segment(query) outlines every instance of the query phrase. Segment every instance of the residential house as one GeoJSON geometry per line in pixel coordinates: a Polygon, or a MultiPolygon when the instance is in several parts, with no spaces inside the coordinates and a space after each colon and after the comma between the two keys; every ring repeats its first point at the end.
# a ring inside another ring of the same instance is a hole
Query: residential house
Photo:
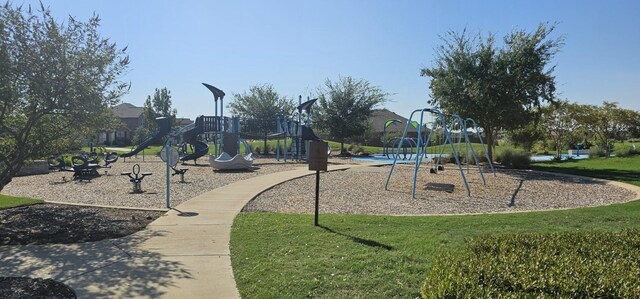
{"type": "Polygon", "coordinates": [[[129,103],[122,103],[111,108],[117,118],[120,119],[123,124],[120,128],[115,131],[109,132],[102,132],[98,134],[97,143],[100,144],[118,144],[122,145],[130,143],[137,128],[143,125],[143,112],[144,108],[135,106],[129,103]]]}
{"type": "MultiPolygon", "coordinates": [[[[400,136],[403,132],[408,121],[408,119],[385,108],[374,110],[369,118],[369,123],[371,131],[369,139],[366,143],[369,145],[382,146],[382,138],[385,131],[388,136],[400,136]],[[400,122],[391,125],[384,130],[384,125],[389,120],[399,120],[400,122]]],[[[408,132],[408,137],[417,137],[417,130],[410,126],[408,132]]]]}
{"type": "MultiPolygon", "coordinates": [[[[115,131],[98,133],[97,144],[109,144],[126,145],[131,144],[135,132],[139,127],[144,125],[144,119],[143,114],[144,108],[135,106],[129,103],[121,103],[111,108],[117,118],[122,122],[122,126],[115,131]]],[[[195,122],[188,118],[176,118],[176,127],[183,127],[195,122]]]]}

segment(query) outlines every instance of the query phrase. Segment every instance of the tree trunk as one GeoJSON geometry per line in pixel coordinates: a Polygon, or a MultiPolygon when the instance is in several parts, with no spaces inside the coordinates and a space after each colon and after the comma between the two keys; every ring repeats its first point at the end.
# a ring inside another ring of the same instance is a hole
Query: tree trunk
{"type": "Polygon", "coordinates": [[[341,140],[340,143],[340,154],[338,155],[342,156],[346,156],[346,155],[344,151],[344,140],[341,140]]]}
{"type": "Polygon", "coordinates": [[[12,175],[10,170],[7,168],[6,170],[2,170],[2,173],[0,173],[0,191],[4,190],[3,189],[7,184],[11,182],[13,175],[12,175]]]}
{"type": "Polygon", "coordinates": [[[23,160],[19,158],[17,159],[10,159],[7,157],[3,157],[5,161],[1,162],[3,164],[3,169],[0,169],[0,192],[8,184],[11,182],[13,177],[19,172],[23,165],[23,160]]]}
{"type": "Polygon", "coordinates": [[[266,134],[265,133],[264,141],[264,145],[263,154],[266,155],[268,154],[267,142],[267,138],[268,139],[266,134]]]}
{"type": "Polygon", "coordinates": [[[494,161],[493,156],[494,142],[493,129],[491,129],[485,128],[486,137],[487,145],[487,153],[491,161],[494,161]]]}

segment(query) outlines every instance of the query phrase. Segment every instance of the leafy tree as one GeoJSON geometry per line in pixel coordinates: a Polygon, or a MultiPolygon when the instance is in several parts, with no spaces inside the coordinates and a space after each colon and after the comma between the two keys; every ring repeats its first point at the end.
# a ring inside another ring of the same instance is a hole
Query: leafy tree
{"type": "Polygon", "coordinates": [[[566,101],[558,101],[557,103],[547,106],[542,109],[542,116],[540,126],[546,137],[551,140],[556,152],[556,157],[560,158],[563,149],[567,147],[572,142],[573,137],[578,136],[580,125],[577,120],[580,109],[579,105],[570,103],[566,101]]]}
{"type": "Polygon", "coordinates": [[[264,154],[268,154],[267,135],[276,130],[276,115],[289,115],[295,108],[294,100],[279,95],[272,85],[268,84],[251,86],[249,91],[241,94],[234,94],[234,98],[232,102],[228,104],[228,108],[230,108],[232,113],[242,118],[245,125],[245,130],[256,132],[260,132],[264,139],[264,154]]]}
{"type": "Polygon", "coordinates": [[[152,133],[147,127],[143,126],[138,126],[140,127],[137,127],[133,135],[132,139],[132,143],[135,144],[142,144],[152,133]]]}
{"type": "Polygon", "coordinates": [[[620,108],[616,102],[609,102],[605,101],[602,106],[586,105],[582,105],[580,113],[577,117],[579,122],[583,125],[585,129],[595,140],[598,147],[605,150],[608,156],[613,149],[613,142],[624,140],[632,135],[637,130],[639,114],[636,111],[620,108]]]}
{"type": "Polygon", "coordinates": [[[508,138],[511,143],[516,146],[522,147],[526,152],[531,152],[532,149],[535,143],[543,138],[543,131],[541,130],[539,121],[537,120],[532,122],[517,129],[511,130],[508,134],[508,138]]]}
{"type": "Polygon", "coordinates": [[[344,155],[344,144],[346,140],[360,135],[367,130],[368,120],[372,113],[374,108],[385,102],[386,98],[389,94],[384,92],[379,88],[375,86],[371,86],[369,82],[363,79],[355,79],[349,76],[340,79],[336,82],[331,82],[328,78],[325,82],[324,86],[319,88],[319,102],[320,106],[317,112],[316,123],[320,129],[328,133],[332,139],[340,141],[340,153],[344,155]]]}
{"type": "Polygon", "coordinates": [[[157,130],[157,124],[155,120],[158,117],[166,117],[170,118],[171,127],[174,127],[176,123],[177,109],[171,108],[172,104],[170,92],[166,87],[159,89],[156,88],[153,97],[147,96],[144,106],[143,114],[144,126],[149,132],[153,132],[157,130]]]}
{"type": "Polygon", "coordinates": [[[479,35],[474,38],[470,37],[466,30],[459,34],[450,30],[442,39],[444,44],[436,49],[435,67],[421,69],[421,75],[431,78],[430,86],[432,97],[428,104],[438,106],[446,112],[474,118],[485,131],[488,146],[489,156],[493,158],[493,149],[497,132],[501,130],[513,130],[528,124],[537,117],[542,101],[553,102],[555,91],[554,67],[548,65],[563,43],[563,38],[551,39],[549,36],[555,27],[542,24],[532,33],[516,30],[504,37],[504,48],[496,48],[494,35],[484,38],[479,35]]]}
{"type": "Polygon", "coordinates": [[[91,135],[112,117],[108,107],[118,102],[121,96],[128,91],[129,84],[119,81],[119,77],[127,68],[129,61],[124,49],[118,49],[115,44],[98,34],[100,19],[95,15],[85,23],[71,17],[65,22],[57,23],[49,9],[40,4],[40,10],[24,9],[7,3],[0,10],[0,191],[21,168],[25,160],[41,158],[57,152],[66,151],[80,139],[91,135]]]}

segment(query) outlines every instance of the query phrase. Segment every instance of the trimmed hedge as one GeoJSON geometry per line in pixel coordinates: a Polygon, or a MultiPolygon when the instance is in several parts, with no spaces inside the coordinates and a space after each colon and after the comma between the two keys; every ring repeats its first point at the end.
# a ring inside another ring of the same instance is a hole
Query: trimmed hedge
{"type": "Polygon", "coordinates": [[[627,230],[620,232],[559,233],[549,234],[515,234],[475,239],[459,252],[441,254],[434,262],[421,289],[422,298],[640,298],[640,230],[627,230]]]}

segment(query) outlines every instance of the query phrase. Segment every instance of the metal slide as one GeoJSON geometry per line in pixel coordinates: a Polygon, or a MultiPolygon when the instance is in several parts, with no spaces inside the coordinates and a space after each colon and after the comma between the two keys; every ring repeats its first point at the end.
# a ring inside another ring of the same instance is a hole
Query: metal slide
{"type": "Polygon", "coordinates": [[[194,127],[188,130],[183,133],[183,137],[184,141],[191,145],[193,145],[195,149],[194,149],[193,153],[184,156],[180,158],[180,162],[181,161],[195,160],[207,154],[209,150],[209,146],[204,142],[197,140],[197,136],[204,133],[204,118],[205,117],[201,116],[196,119],[194,127]]]}
{"type": "Polygon", "coordinates": [[[127,158],[125,157],[130,157],[135,155],[139,152],[143,150],[152,144],[159,141],[170,132],[171,127],[169,118],[165,117],[160,117],[155,119],[158,125],[158,130],[155,135],[138,145],[135,149],[128,153],[121,154],[120,157],[127,158]]]}

